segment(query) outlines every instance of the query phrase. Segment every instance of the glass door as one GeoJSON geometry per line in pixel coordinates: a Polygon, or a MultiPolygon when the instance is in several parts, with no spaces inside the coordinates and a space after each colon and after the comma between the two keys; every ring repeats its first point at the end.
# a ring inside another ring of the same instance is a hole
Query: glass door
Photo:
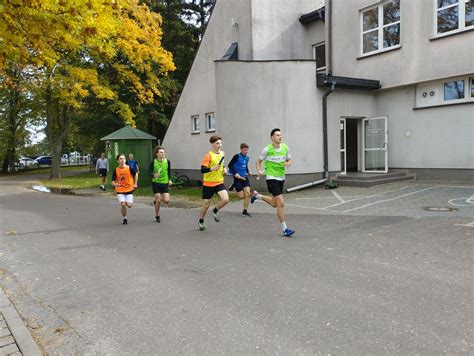
{"type": "Polygon", "coordinates": [[[377,117],[375,118],[369,118],[363,119],[363,172],[371,172],[388,173],[388,157],[387,144],[388,140],[387,117],[377,117]]]}
{"type": "Polygon", "coordinates": [[[345,174],[347,173],[346,154],[346,119],[340,119],[340,168],[341,174],[345,174]]]}

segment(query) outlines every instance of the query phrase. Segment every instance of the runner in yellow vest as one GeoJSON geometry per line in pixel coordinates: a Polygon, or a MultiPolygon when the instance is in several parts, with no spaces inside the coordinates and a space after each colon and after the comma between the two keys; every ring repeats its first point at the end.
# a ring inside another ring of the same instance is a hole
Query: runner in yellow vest
{"type": "Polygon", "coordinates": [[[282,142],[282,135],[280,129],[276,128],[271,131],[271,137],[272,143],[265,147],[256,163],[258,178],[265,173],[268,191],[273,195],[271,197],[262,195],[255,191],[252,193],[251,202],[253,204],[255,200],[260,199],[277,209],[277,215],[282,227],[284,237],[290,237],[296,232],[288,228],[285,221],[284,200],[282,195],[285,178],[285,169],[291,166],[292,161],[288,146],[282,142]],[[262,169],[262,162],[264,162],[265,168],[265,172],[262,169]]]}
{"type": "Polygon", "coordinates": [[[222,145],[222,139],[216,135],[212,135],[210,141],[212,148],[204,157],[201,163],[201,173],[203,173],[203,188],[202,197],[203,201],[198,224],[200,231],[206,230],[204,219],[211,202],[211,198],[215,194],[219,195],[219,200],[216,206],[213,210],[213,214],[215,222],[220,222],[219,210],[227,204],[229,200],[228,193],[224,184],[224,175],[226,172],[224,161],[224,153],[221,149],[222,145]]]}
{"type": "Polygon", "coordinates": [[[160,216],[160,207],[162,201],[167,206],[170,200],[169,188],[172,184],[171,177],[171,163],[166,157],[165,149],[158,145],[154,150],[155,159],[149,164],[149,176],[152,177],[152,186],[154,197],[155,217],[154,221],[157,223],[161,223],[160,216]]]}

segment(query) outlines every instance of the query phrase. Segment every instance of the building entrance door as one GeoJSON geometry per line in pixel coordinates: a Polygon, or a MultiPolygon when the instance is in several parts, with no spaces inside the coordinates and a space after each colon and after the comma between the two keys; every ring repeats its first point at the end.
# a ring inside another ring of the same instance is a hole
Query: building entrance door
{"type": "Polygon", "coordinates": [[[388,173],[388,155],[387,146],[388,140],[387,117],[376,117],[374,118],[367,118],[362,120],[363,154],[362,153],[363,168],[362,172],[371,172],[388,173]]]}

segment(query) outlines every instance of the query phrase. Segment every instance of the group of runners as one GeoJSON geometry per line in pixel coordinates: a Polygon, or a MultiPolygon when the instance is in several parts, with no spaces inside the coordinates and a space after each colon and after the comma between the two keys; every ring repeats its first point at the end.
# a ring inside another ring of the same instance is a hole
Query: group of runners
{"type": "MultiPolygon", "coordinates": [[[[226,154],[222,150],[222,138],[216,135],[210,137],[211,150],[204,155],[201,164],[201,173],[203,174],[202,201],[198,223],[198,228],[202,231],[206,230],[205,217],[211,205],[212,198],[214,194],[218,195],[218,202],[212,210],[213,217],[215,222],[221,222],[220,211],[229,201],[228,191],[224,183],[224,176],[228,174],[232,175],[234,180],[230,190],[234,190],[243,203],[242,217],[252,217],[247,208],[257,200],[261,200],[276,209],[278,219],[280,223],[283,236],[292,237],[295,231],[287,227],[285,217],[283,191],[286,168],[291,167],[292,161],[288,146],[282,142],[282,134],[280,129],[276,128],[270,132],[271,142],[262,151],[256,162],[257,180],[265,174],[268,191],[271,195],[263,195],[255,190],[251,192],[249,178],[252,174],[248,167],[249,159],[248,153],[249,147],[245,142],[240,145],[240,152],[233,156],[227,167],[224,162],[226,154]]],[[[139,170],[138,165],[131,154],[128,161],[123,153],[117,156],[118,166],[114,171],[112,177],[112,184],[115,189],[120,206],[123,224],[128,224],[127,210],[133,206],[133,192],[137,186],[139,170]]],[[[171,174],[171,163],[166,157],[166,153],[163,147],[159,146],[154,149],[154,158],[148,169],[154,195],[155,222],[160,224],[160,208],[162,203],[167,206],[170,200],[169,189],[172,185],[171,174]]],[[[96,171],[101,177],[100,189],[105,190],[104,184],[108,169],[104,153],[97,163],[96,171]]]]}

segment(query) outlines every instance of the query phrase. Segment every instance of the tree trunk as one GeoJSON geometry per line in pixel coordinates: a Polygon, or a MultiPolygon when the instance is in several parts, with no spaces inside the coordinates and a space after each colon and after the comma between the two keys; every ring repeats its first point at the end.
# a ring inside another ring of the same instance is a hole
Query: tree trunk
{"type": "Polygon", "coordinates": [[[8,134],[7,139],[7,147],[6,154],[4,162],[2,166],[2,173],[5,174],[9,173],[14,174],[16,169],[15,165],[16,145],[17,118],[19,110],[18,106],[19,100],[19,93],[14,89],[9,90],[8,111],[8,115],[7,130],[8,134]],[[8,171],[8,166],[10,168],[8,171]]]}
{"type": "Polygon", "coordinates": [[[68,133],[71,119],[69,107],[60,104],[52,98],[51,88],[49,87],[46,91],[46,96],[45,100],[46,104],[47,134],[52,153],[52,161],[49,179],[51,180],[56,179],[60,179],[60,167],[63,145],[65,139],[68,133]]]}

